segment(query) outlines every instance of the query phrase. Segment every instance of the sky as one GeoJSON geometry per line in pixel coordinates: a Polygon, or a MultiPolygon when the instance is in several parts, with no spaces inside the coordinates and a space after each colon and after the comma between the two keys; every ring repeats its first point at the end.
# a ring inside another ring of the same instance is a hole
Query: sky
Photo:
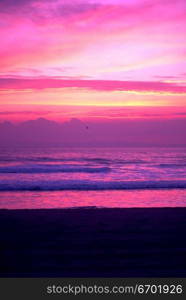
{"type": "Polygon", "coordinates": [[[180,0],[58,0],[0,0],[0,121],[22,122],[26,120],[43,117],[52,120],[62,122],[72,118],[95,122],[107,120],[113,121],[117,119],[174,119],[185,118],[186,112],[186,0],[180,0]]]}

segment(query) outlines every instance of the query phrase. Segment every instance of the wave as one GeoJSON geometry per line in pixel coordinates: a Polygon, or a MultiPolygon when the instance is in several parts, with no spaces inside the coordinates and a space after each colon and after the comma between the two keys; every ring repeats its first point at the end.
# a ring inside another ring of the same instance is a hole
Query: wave
{"type": "Polygon", "coordinates": [[[20,165],[14,166],[0,167],[0,173],[73,173],[77,172],[77,173],[81,172],[86,173],[92,173],[109,172],[111,169],[107,167],[90,167],[80,166],[76,166],[62,165],[64,166],[56,165],[49,165],[42,164],[44,165],[38,164],[40,165],[20,165]]]}
{"type": "Polygon", "coordinates": [[[163,164],[159,164],[158,167],[165,168],[181,168],[186,167],[186,164],[184,163],[161,163],[163,164]]]}
{"type": "Polygon", "coordinates": [[[143,160],[133,159],[135,160],[116,159],[99,158],[78,157],[64,158],[44,157],[0,157],[0,161],[3,162],[33,162],[37,163],[48,162],[73,162],[79,162],[79,163],[83,162],[101,164],[126,164],[140,164],[147,163],[147,161],[143,160]]]}
{"type": "Polygon", "coordinates": [[[143,189],[141,190],[150,189],[186,189],[186,180],[178,181],[108,181],[110,182],[102,181],[76,180],[51,181],[22,181],[2,180],[0,183],[0,191],[60,191],[64,190],[85,191],[96,191],[111,190],[126,190],[143,189]]]}

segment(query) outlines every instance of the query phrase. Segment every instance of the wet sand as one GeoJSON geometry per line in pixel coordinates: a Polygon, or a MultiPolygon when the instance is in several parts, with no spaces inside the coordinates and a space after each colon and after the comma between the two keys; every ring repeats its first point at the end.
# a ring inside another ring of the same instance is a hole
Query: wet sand
{"type": "Polygon", "coordinates": [[[186,265],[185,261],[186,253],[186,208],[78,208],[74,209],[50,209],[28,210],[0,210],[0,277],[186,277],[186,265]]]}

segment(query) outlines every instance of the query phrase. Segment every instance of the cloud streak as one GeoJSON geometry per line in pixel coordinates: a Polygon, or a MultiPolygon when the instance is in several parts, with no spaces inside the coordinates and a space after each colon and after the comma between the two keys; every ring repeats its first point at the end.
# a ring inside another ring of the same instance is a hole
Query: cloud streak
{"type": "Polygon", "coordinates": [[[70,80],[48,79],[22,79],[0,78],[0,88],[9,90],[10,89],[18,90],[31,89],[37,89],[56,88],[72,88],[87,89],[99,91],[111,91],[120,92],[125,91],[130,92],[149,93],[147,92],[153,93],[182,94],[186,94],[186,86],[183,86],[172,83],[160,82],[152,82],[130,81],[115,81],[93,80],[70,80]]]}

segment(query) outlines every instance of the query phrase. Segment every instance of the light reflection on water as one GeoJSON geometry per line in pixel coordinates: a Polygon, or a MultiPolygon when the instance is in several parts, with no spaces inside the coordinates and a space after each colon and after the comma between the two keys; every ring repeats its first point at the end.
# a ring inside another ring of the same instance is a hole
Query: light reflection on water
{"type": "Polygon", "coordinates": [[[140,190],[118,191],[63,191],[41,192],[5,192],[1,192],[1,197],[0,208],[18,209],[51,208],[85,207],[91,206],[102,207],[171,207],[186,207],[186,190],[175,189],[173,190],[140,190]]]}

